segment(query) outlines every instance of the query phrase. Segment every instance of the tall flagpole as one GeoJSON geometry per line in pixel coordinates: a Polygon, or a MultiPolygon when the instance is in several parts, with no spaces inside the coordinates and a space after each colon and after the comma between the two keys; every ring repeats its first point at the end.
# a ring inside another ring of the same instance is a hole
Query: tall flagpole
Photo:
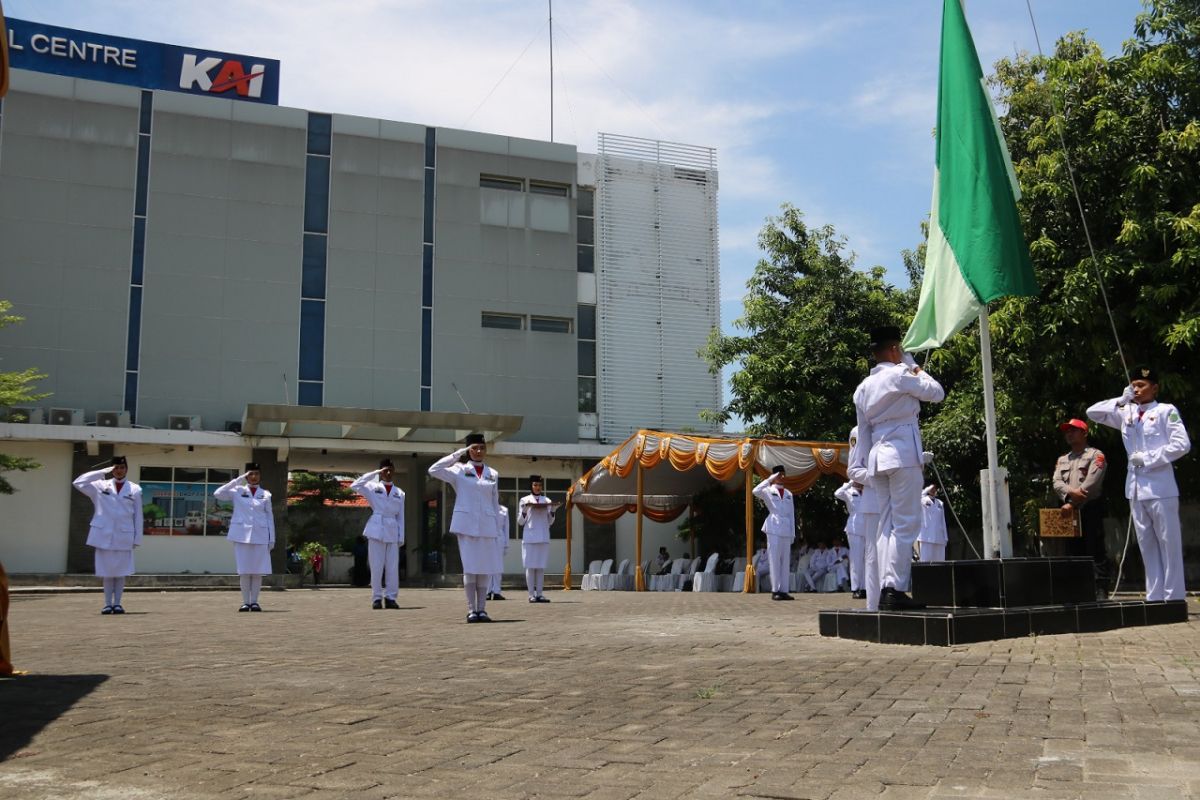
{"type": "Polygon", "coordinates": [[[1000,518],[1000,504],[998,496],[1003,477],[999,468],[997,434],[989,320],[986,304],[980,314],[980,341],[985,413],[985,423],[988,467],[986,480],[982,481],[986,498],[986,523],[984,527],[985,557],[1012,557],[1011,537],[1008,531],[1006,521],[1000,518]]]}

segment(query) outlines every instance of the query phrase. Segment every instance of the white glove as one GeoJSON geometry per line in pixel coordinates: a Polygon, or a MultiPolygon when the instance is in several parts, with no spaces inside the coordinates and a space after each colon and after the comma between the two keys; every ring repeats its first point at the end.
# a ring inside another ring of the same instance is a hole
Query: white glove
{"type": "Polygon", "coordinates": [[[901,362],[911,368],[916,368],[918,367],[917,363],[912,355],[907,352],[903,352],[901,362]]]}
{"type": "Polygon", "coordinates": [[[1126,386],[1120,398],[1117,403],[1117,407],[1123,407],[1133,401],[1134,397],[1134,391],[1132,385],[1126,385],[1126,386]]]}
{"type": "Polygon", "coordinates": [[[922,464],[927,465],[933,462],[934,458],[934,454],[929,451],[923,451],[922,456],[922,464]]]}
{"type": "Polygon", "coordinates": [[[1129,464],[1135,467],[1140,468],[1145,466],[1146,458],[1146,454],[1142,452],[1135,452],[1128,457],[1129,464]]]}

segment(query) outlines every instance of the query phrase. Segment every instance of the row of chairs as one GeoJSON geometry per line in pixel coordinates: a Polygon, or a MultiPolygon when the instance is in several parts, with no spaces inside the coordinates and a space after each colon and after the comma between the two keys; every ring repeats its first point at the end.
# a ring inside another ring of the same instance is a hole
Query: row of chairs
{"type": "MultiPolygon", "coordinates": [[[[702,559],[698,557],[691,560],[680,558],[674,560],[668,573],[661,575],[649,575],[650,560],[642,563],[642,571],[646,578],[648,591],[681,591],[690,580],[694,592],[742,592],[745,581],[746,558],[735,558],[732,574],[716,574],[715,570],[719,560],[719,554],[713,553],[707,560],[702,571],[700,567],[702,559]]],[[[613,559],[591,561],[581,580],[581,588],[585,590],[612,591],[632,591],[635,587],[634,569],[629,559],[621,560],[616,572],[612,572],[613,559]]]]}

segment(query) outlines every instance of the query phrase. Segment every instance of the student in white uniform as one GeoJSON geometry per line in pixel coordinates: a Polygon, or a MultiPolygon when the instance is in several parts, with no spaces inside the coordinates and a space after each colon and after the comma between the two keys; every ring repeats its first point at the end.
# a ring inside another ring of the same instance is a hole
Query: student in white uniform
{"type": "Polygon", "coordinates": [[[840,541],[836,541],[830,549],[829,563],[830,563],[829,571],[833,572],[836,578],[838,592],[846,591],[850,584],[850,549],[840,541]]]}
{"type": "MultiPolygon", "coordinates": [[[[864,576],[865,543],[864,539],[861,502],[862,488],[859,484],[849,480],[835,491],[834,496],[845,505],[848,517],[844,530],[847,538],[850,556],[850,583],[852,598],[865,599],[864,576]]],[[[857,440],[856,429],[851,434],[851,445],[857,440]]]]}
{"type": "Polygon", "coordinates": [[[105,604],[101,612],[105,615],[126,613],[121,603],[126,577],[135,573],[133,549],[141,544],[143,536],[142,490],[136,483],[126,480],[128,466],[125,456],[113,456],[109,468],[86,472],[73,480],[73,486],[92,500],[94,509],[86,544],[95,550],[95,574],[102,578],[105,604]]]}
{"type": "MultiPolygon", "coordinates": [[[[498,536],[496,542],[502,565],[508,550],[510,534],[509,527],[509,513],[507,507],[500,505],[498,509],[498,515],[497,522],[499,527],[498,536]]],[[[505,600],[501,592],[502,572],[490,575],[487,600],[505,600]]]]}
{"type": "Polygon", "coordinates": [[[275,544],[275,532],[271,499],[271,492],[260,486],[261,474],[258,463],[246,463],[243,474],[215,490],[214,497],[233,506],[227,537],[234,545],[236,568],[239,576],[243,602],[238,612],[262,612],[258,599],[263,576],[272,574],[270,552],[275,544]]]}
{"type": "Polygon", "coordinates": [[[550,530],[560,503],[550,501],[544,494],[544,481],[541,475],[530,475],[531,493],[519,501],[518,525],[522,530],[522,556],[526,577],[529,599],[530,603],[546,603],[550,602],[543,594],[545,569],[547,565],[550,546],[550,530]]]}
{"type": "Polygon", "coordinates": [[[811,554],[807,568],[803,574],[807,592],[821,592],[820,584],[831,565],[830,553],[824,540],[818,542],[817,549],[811,554]]]}
{"type": "Polygon", "coordinates": [[[490,575],[503,571],[503,564],[495,543],[499,529],[498,516],[499,500],[497,471],[483,464],[487,449],[483,434],[473,433],[466,438],[466,446],[435,462],[429,469],[429,474],[452,485],[455,491],[455,503],[449,529],[457,538],[463,571],[464,586],[468,608],[467,623],[492,622],[485,609],[490,575]]]}
{"type": "Polygon", "coordinates": [[[913,544],[921,528],[922,445],[918,421],[921,402],[940,402],[945,394],[939,383],[917,366],[912,357],[900,349],[901,334],[897,327],[889,326],[872,330],[871,349],[876,365],[855,391],[854,397],[860,446],[852,449],[865,480],[873,490],[880,517],[874,529],[865,528],[867,537],[876,536],[880,576],[879,608],[898,609],[921,607],[906,594],[910,586],[913,544]],[[885,528],[883,517],[891,518],[885,528]]]}
{"type": "Polygon", "coordinates": [[[1156,371],[1148,366],[1138,366],[1131,371],[1130,382],[1121,397],[1096,403],[1086,411],[1089,418],[1103,425],[1119,429],[1128,455],[1126,494],[1130,504],[1134,526],[1145,569],[1147,601],[1186,600],[1186,593],[1179,506],[1179,494],[1172,463],[1190,452],[1190,439],[1175,405],[1157,402],[1159,387],[1156,371]]]}
{"type": "Polygon", "coordinates": [[[924,562],[944,561],[948,539],[943,502],[937,496],[937,486],[932,484],[924,489],[921,500],[923,516],[922,527],[917,539],[919,548],[919,561],[924,562]]]}
{"type": "Polygon", "coordinates": [[[405,542],[405,494],[394,482],[394,464],[389,458],[380,460],[379,469],[360,476],[351,483],[350,488],[364,498],[373,511],[365,526],[363,534],[367,538],[372,598],[372,609],[400,609],[397,600],[399,584],[399,553],[405,542]]]}
{"type": "MultiPolygon", "coordinates": [[[[753,488],[753,494],[767,506],[768,514],[761,530],[766,534],[773,600],[792,600],[790,590],[790,549],[795,537],[794,504],[792,493],[780,483],[785,476],[785,466],[779,465],[772,470],[772,474],[753,488]]],[[[760,580],[764,577],[759,573],[760,580]]]]}

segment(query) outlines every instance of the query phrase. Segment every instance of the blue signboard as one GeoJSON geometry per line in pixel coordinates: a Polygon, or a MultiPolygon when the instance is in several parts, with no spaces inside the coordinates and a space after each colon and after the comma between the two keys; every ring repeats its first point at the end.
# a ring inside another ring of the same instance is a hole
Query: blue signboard
{"type": "Polygon", "coordinates": [[[278,104],[280,64],[277,60],[165,44],[81,31],[9,18],[7,22],[10,65],[13,69],[22,69],[151,89],[190,93],[259,103],[278,104]]]}

